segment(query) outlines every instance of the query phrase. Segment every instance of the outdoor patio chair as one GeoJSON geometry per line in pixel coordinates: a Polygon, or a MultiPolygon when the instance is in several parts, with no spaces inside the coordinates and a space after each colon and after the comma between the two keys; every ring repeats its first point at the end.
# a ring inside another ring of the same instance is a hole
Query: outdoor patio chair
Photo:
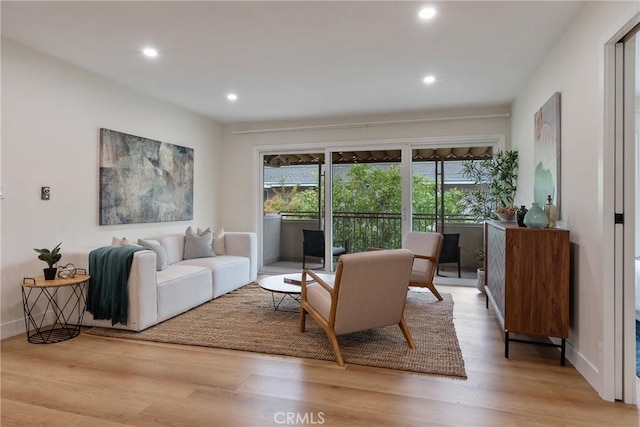
{"type": "Polygon", "coordinates": [[[440,276],[439,268],[440,264],[447,263],[457,263],[458,273],[458,278],[462,277],[461,276],[460,251],[459,243],[460,233],[447,233],[443,234],[444,238],[441,251],[439,257],[437,269],[436,274],[440,276]]]}
{"type": "Polygon", "coordinates": [[[333,285],[327,282],[319,275],[308,269],[304,270],[301,291],[300,331],[305,332],[305,316],[307,312],[324,330],[328,338],[338,366],[344,366],[337,339],[337,335],[398,324],[410,348],[416,348],[403,315],[414,256],[409,250],[398,249],[348,254],[340,257],[333,285]],[[312,277],[315,283],[306,284],[312,277]]]}
{"type": "Polygon", "coordinates": [[[415,256],[409,286],[426,287],[434,294],[438,300],[443,301],[442,297],[436,289],[433,282],[437,267],[437,262],[440,256],[444,238],[442,234],[434,232],[408,232],[404,240],[402,247],[411,251],[415,256]]]}
{"type": "MultiPolygon", "coordinates": [[[[311,230],[303,229],[303,269],[306,269],[306,260],[307,256],[313,257],[322,258],[323,262],[323,269],[325,265],[325,238],[323,230],[311,230]]],[[[347,248],[340,246],[336,247],[332,247],[332,255],[336,257],[347,253],[347,248]]]]}

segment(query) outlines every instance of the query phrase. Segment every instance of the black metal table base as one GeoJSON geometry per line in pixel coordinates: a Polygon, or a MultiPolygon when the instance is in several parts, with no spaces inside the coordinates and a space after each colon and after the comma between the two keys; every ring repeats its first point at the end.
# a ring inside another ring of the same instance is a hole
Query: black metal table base
{"type": "Polygon", "coordinates": [[[288,312],[299,313],[299,310],[292,310],[280,309],[280,306],[287,297],[287,296],[292,299],[299,303],[300,299],[300,298],[299,294],[294,294],[284,293],[282,297],[277,302],[275,296],[276,292],[271,291],[272,296],[272,300],[274,309],[274,311],[288,312]]]}
{"type": "Polygon", "coordinates": [[[509,342],[515,342],[531,344],[542,346],[561,348],[561,352],[560,365],[565,367],[566,342],[566,338],[561,338],[561,344],[556,344],[549,342],[543,342],[537,341],[512,338],[509,335],[509,331],[505,331],[505,358],[509,358],[509,342]]]}
{"type": "Polygon", "coordinates": [[[59,287],[22,287],[23,306],[28,341],[35,344],[49,344],[64,341],[75,337],[79,335],[86,304],[85,283],[81,283],[63,287],[71,290],[68,297],[62,304],[58,304],[58,295],[59,287]],[[44,325],[49,310],[55,315],[54,323],[50,325],[44,325]],[[38,306],[39,301],[46,304],[42,315],[35,315],[34,311],[38,306]],[[40,317],[39,322],[35,317],[40,317]]]}

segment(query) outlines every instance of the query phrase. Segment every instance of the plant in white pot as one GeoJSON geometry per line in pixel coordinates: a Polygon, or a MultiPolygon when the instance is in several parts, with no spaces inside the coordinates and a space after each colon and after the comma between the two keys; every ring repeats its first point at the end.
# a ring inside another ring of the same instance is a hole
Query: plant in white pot
{"type": "Polygon", "coordinates": [[[61,242],[50,250],[45,248],[39,249],[33,248],[39,254],[38,258],[48,264],[48,268],[43,269],[44,273],[45,280],[54,280],[56,276],[57,268],[53,266],[60,260],[62,255],[60,253],[61,242]]]}

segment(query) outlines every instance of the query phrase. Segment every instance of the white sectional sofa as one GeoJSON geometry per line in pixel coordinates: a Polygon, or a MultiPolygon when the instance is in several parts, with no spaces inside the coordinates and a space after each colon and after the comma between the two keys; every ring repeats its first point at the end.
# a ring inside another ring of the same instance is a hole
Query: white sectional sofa
{"type": "MultiPolygon", "coordinates": [[[[90,312],[86,312],[83,321],[84,326],[101,326],[140,331],[252,282],[257,279],[257,239],[255,233],[243,232],[224,232],[224,254],[203,258],[183,259],[185,243],[185,235],[175,234],[152,238],[158,241],[167,253],[167,267],[157,272],[156,252],[149,250],[140,250],[134,254],[128,281],[128,292],[129,300],[128,321],[126,325],[119,324],[113,325],[110,320],[95,320],[90,312]]],[[[88,269],[88,256],[91,249],[78,249],[65,252],[60,264],[73,263],[76,267],[88,269]]]]}

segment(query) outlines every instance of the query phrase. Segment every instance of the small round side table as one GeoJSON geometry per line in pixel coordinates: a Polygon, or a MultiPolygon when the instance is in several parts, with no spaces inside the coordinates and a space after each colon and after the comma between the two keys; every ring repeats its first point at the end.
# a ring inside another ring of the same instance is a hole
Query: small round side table
{"type": "Polygon", "coordinates": [[[36,344],[47,344],[61,342],[75,337],[79,334],[86,306],[86,289],[90,276],[86,274],[77,274],[73,277],[65,279],[44,280],[44,276],[38,276],[34,278],[24,278],[21,283],[23,304],[27,336],[28,342],[36,344]],[[49,310],[53,312],[55,319],[52,325],[44,325],[49,310]]]}

